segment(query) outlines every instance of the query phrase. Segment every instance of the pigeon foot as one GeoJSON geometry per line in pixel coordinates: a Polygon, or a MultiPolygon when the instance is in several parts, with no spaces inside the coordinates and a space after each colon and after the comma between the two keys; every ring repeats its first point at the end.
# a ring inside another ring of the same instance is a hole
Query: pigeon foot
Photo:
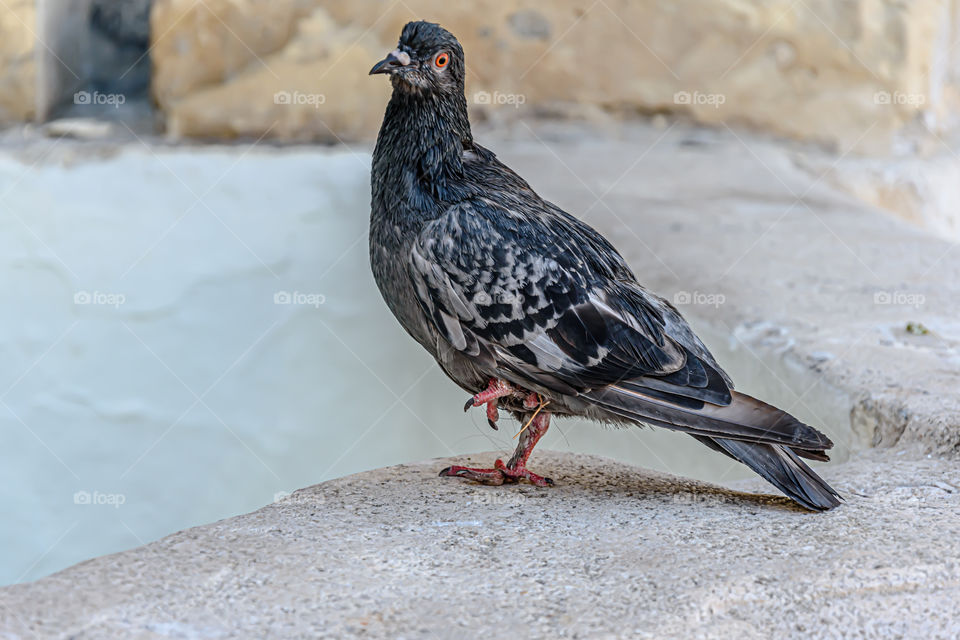
{"type": "Polygon", "coordinates": [[[473,468],[458,466],[451,466],[444,469],[438,475],[442,477],[460,477],[487,485],[499,485],[516,483],[523,479],[525,479],[534,485],[542,487],[553,486],[553,480],[539,475],[530,471],[524,466],[508,468],[501,459],[496,459],[494,469],[473,468]]]}
{"type": "Polygon", "coordinates": [[[549,428],[550,413],[542,410],[543,404],[538,404],[536,411],[532,412],[526,426],[518,435],[520,440],[514,453],[507,463],[498,458],[492,469],[451,466],[444,469],[438,475],[442,477],[459,477],[489,485],[501,485],[507,483],[518,483],[522,478],[537,486],[545,487],[554,485],[552,480],[529,471],[526,464],[536,444],[549,428]]]}
{"type": "Polygon", "coordinates": [[[490,378],[487,388],[468,399],[464,406],[465,412],[471,408],[486,405],[486,414],[488,423],[491,428],[498,430],[497,422],[499,417],[498,406],[498,399],[508,396],[514,396],[524,398],[524,407],[529,408],[536,408],[540,403],[540,399],[537,394],[525,391],[513,385],[507,381],[496,378],[490,378]]]}

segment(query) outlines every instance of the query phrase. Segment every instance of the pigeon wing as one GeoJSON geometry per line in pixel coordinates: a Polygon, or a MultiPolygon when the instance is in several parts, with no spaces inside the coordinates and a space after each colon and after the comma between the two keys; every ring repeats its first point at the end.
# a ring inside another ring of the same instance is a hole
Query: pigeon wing
{"type": "Polygon", "coordinates": [[[635,283],[613,279],[618,265],[598,265],[589,243],[560,232],[567,221],[541,216],[523,216],[487,201],[469,201],[455,205],[425,227],[413,245],[408,266],[420,307],[434,327],[454,348],[470,356],[489,356],[519,384],[529,381],[565,393],[577,393],[625,380],[657,379],[652,385],[689,386],[694,397],[706,394],[729,403],[727,387],[720,375],[711,375],[700,359],[664,331],[668,320],[635,283]],[[712,381],[720,394],[708,388],[712,381]]]}

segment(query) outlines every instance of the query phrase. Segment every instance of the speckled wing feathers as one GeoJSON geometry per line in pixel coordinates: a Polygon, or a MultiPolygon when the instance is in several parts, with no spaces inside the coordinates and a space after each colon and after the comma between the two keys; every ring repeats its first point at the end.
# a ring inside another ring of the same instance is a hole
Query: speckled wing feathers
{"type": "MultiPolygon", "coordinates": [[[[661,384],[706,388],[711,379],[699,358],[666,334],[663,316],[638,286],[631,288],[631,283],[611,281],[598,275],[589,263],[603,259],[590,253],[590,248],[572,242],[568,221],[552,214],[520,220],[517,214],[486,201],[469,201],[453,206],[421,231],[410,253],[409,270],[420,306],[442,336],[455,348],[469,356],[490,353],[502,367],[527,376],[541,385],[579,391],[646,376],[667,376],[661,384]]],[[[607,265],[606,270],[613,276],[620,265],[607,265]]],[[[711,393],[710,398],[723,401],[723,394],[711,393]]],[[[722,374],[714,373],[713,379],[723,381],[722,374]]]]}

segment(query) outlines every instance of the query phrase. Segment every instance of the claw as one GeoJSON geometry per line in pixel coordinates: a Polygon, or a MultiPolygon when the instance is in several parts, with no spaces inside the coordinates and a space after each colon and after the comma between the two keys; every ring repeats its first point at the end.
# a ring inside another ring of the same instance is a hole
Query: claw
{"type": "MultiPolygon", "coordinates": [[[[499,430],[496,422],[499,417],[497,405],[497,399],[487,401],[487,420],[490,427],[495,430],[499,430]]],[[[483,403],[478,404],[475,397],[471,397],[464,406],[464,412],[467,412],[471,407],[479,406],[483,403]]]]}
{"type": "Polygon", "coordinates": [[[499,419],[498,404],[498,400],[493,400],[487,403],[486,414],[488,422],[496,431],[499,428],[496,425],[497,420],[499,419]]]}
{"type": "Polygon", "coordinates": [[[498,399],[507,396],[514,395],[518,392],[509,383],[491,377],[487,388],[468,399],[464,406],[464,413],[473,407],[478,407],[482,405],[486,405],[486,410],[488,423],[494,430],[498,430],[496,423],[499,417],[497,405],[498,405],[498,399]]]}

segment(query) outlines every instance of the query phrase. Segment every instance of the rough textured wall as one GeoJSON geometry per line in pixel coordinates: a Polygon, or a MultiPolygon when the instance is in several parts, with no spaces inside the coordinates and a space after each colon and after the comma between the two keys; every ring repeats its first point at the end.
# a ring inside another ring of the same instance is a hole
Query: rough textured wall
{"type": "Polygon", "coordinates": [[[34,57],[36,13],[33,0],[5,0],[0,6],[0,124],[33,119],[35,108],[36,67],[34,57]]]}
{"type": "Polygon", "coordinates": [[[47,120],[53,117],[59,106],[79,100],[75,93],[84,87],[85,77],[90,73],[93,61],[90,57],[90,41],[89,16],[93,0],[36,0],[37,12],[36,46],[37,50],[36,113],[37,120],[47,120]]]}
{"type": "Polygon", "coordinates": [[[545,5],[522,0],[482,0],[454,5],[436,0],[412,0],[400,3],[335,0],[208,0],[156,0],[153,13],[154,94],[174,135],[303,137],[324,140],[368,138],[375,134],[388,92],[388,83],[365,77],[369,67],[394,45],[402,24],[417,17],[439,21],[462,39],[468,55],[468,92],[478,108],[549,107],[559,102],[595,105],[617,112],[684,111],[702,122],[747,124],[774,133],[868,151],[888,151],[903,128],[946,130],[957,102],[956,52],[952,50],[958,16],[957,0],[858,0],[760,1],[728,0],[560,1],[545,5]]]}

